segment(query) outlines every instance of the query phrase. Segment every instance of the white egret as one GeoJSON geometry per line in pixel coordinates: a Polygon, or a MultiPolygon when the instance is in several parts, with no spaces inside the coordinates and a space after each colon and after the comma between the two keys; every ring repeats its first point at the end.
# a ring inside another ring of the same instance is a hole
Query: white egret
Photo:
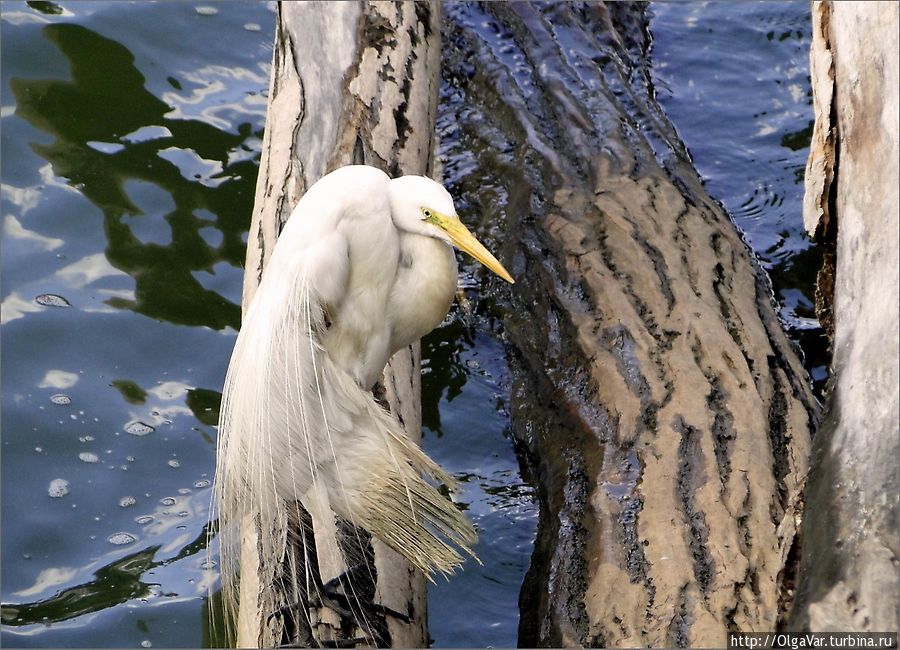
{"type": "MultiPolygon", "coordinates": [[[[462,249],[510,283],[513,278],[459,220],[449,193],[438,183],[420,176],[393,178],[370,166],[348,166],[330,173],[313,185],[298,203],[279,238],[243,322],[227,372],[221,408],[215,490],[220,526],[238,524],[245,515],[254,515],[259,526],[260,578],[267,585],[278,579],[288,532],[287,505],[298,500],[312,512],[327,508],[385,542],[427,574],[453,572],[476,539],[473,527],[457,508],[422,476],[452,486],[453,480],[406,436],[398,422],[370,394],[391,355],[434,329],[447,314],[457,288],[457,266],[452,246],[462,249]]],[[[234,597],[236,531],[230,539],[222,528],[221,543],[223,588],[227,599],[234,597]]]]}

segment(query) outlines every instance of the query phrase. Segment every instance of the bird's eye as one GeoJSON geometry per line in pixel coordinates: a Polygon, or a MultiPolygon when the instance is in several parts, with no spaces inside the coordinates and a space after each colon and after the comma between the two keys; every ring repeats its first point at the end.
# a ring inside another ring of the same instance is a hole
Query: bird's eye
{"type": "Polygon", "coordinates": [[[423,209],[422,211],[425,218],[430,218],[432,217],[432,213],[431,210],[427,209],[423,209]]]}

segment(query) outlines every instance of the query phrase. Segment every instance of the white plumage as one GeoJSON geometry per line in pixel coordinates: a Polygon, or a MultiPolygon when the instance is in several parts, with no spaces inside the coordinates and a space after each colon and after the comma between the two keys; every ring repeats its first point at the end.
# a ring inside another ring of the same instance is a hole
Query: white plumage
{"type": "Polygon", "coordinates": [[[274,584],[283,558],[288,525],[285,505],[298,500],[311,509],[326,507],[382,540],[427,574],[451,572],[471,550],[476,533],[464,516],[421,475],[451,486],[454,481],[406,437],[397,421],[377,404],[370,392],[392,354],[435,328],[447,314],[457,287],[457,267],[451,243],[465,250],[512,283],[511,277],[494,257],[472,237],[457,218],[451,197],[439,183],[418,176],[393,179],[371,167],[349,166],[323,177],[303,196],[283,230],[244,319],[227,374],[221,409],[215,491],[221,534],[222,576],[227,599],[233,596],[239,534],[234,528],[247,514],[256,517],[260,528],[260,579],[274,584]]]}

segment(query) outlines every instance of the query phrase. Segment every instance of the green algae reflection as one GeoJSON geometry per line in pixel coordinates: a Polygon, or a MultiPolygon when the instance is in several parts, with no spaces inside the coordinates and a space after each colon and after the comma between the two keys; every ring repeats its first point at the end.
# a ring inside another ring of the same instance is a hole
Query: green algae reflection
{"type": "MultiPolygon", "coordinates": [[[[102,211],[107,245],[104,253],[112,265],[130,275],[136,282],[134,299],[111,298],[107,302],[114,307],[129,309],[152,318],[181,325],[238,328],[241,308],[218,293],[203,287],[194,275],[197,271],[215,274],[214,266],[222,262],[240,268],[245,253],[244,235],[249,221],[257,170],[256,157],[248,143],[260,136],[249,122],[238,125],[232,134],[199,120],[166,118],[173,108],[146,89],[144,76],[135,66],[134,57],[124,46],[78,24],[51,24],[42,33],[67,57],[71,66],[71,80],[12,78],[11,87],[17,103],[16,114],[55,138],[51,144],[33,144],[31,148],[52,164],[53,172],[63,178],[102,211]],[[137,219],[164,219],[172,233],[169,243],[141,241],[133,230],[137,219]],[[207,178],[187,178],[173,160],[173,153],[211,163],[218,170],[207,178]],[[135,199],[136,189],[149,187],[167,194],[171,200],[154,202],[168,206],[163,214],[146,214],[135,199]],[[211,227],[222,232],[213,246],[200,231],[211,227]],[[154,137],[127,137],[141,130],[154,133],[154,137]]],[[[69,214],[59,218],[78,218],[69,214]]]]}

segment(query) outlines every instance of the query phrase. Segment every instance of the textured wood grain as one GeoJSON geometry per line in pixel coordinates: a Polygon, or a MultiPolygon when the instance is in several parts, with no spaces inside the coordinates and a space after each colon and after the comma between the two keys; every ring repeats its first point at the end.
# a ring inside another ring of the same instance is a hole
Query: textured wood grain
{"type": "Polygon", "coordinates": [[[675,132],[655,102],[649,74],[649,35],[641,4],[503,3],[447,7],[446,56],[447,100],[460,107],[460,139],[475,150],[489,142],[491,170],[462,182],[496,187],[505,237],[502,253],[518,283],[497,298],[507,306],[504,324],[513,365],[512,431],[523,444],[537,483],[542,512],[535,552],[521,599],[521,646],[724,646],[728,630],[774,630],[790,596],[789,556],[796,537],[810,438],[818,413],[806,375],[776,316],[770,286],[727,214],[707,194],[675,132]]]}
{"type": "MultiPolygon", "coordinates": [[[[279,4],[263,153],[248,244],[243,303],[246,308],[258,284],[269,255],[293,207],[309,186],[324,174],[346,164],[358,163],[376,166],[392,174],[429,174],[433,163],[433,128],[436,109],[440,52],[440,5],[426,2],[408,3],[374,2],[313,3],[293,2],[279,4]]],[[[424,646],[427,642],[424,576],[412,570],[401,557],[376,540],[372,543],[377,581],[374,600],[411,617],[408,625],[390,616],[383,622],[390,644],[402,647],[424,646]]],[[[261,592],[273,586],[259,584],[254,569],[256,550],[253,521],[244,524],[238,645],[265,647],[286,642],[307,642],[302,622],[273,618],[260,608],[261,592]]],[[[409,436],[417,441],[421,434],[418,345],[395,354],[385,373],[385,397],[393,412],[399,415],[409,436]]],[[[313,522],[322,578],[327,581],[346,569],[331,518],[315,514],[313,522]]],[[[317,642],[352,638],[361,632],[324,607],[319,609],[312,635],[317,642]]],[[[303,560],[293,549],[288,552],[285,571],[298,572],[303,560]],[[297,558],[294,567],[287,560],[297,558]]],[[[295,594],[278,594],[283,605],[293,603],[295,594]]]]}
{"type": "Polygon", "coordinates": [[[897,631],[900,601],[900,483],[896,461],[900,448],[900,344],[898,340],[900,292],[900,253],[898,205],[900,86],[896,43],[900,14],[897,3],[813,3],[812,77],[814,92],[815,134],[828,134],[825,158],[814,140],[808,164],[804,215],[809,231],[832,248],[834,258],[826,287],[834,323],[831,391],[827,399],[827,414],[817,435],[808,492],[798,598],[791,624],[797,630],[897,631]]]}

